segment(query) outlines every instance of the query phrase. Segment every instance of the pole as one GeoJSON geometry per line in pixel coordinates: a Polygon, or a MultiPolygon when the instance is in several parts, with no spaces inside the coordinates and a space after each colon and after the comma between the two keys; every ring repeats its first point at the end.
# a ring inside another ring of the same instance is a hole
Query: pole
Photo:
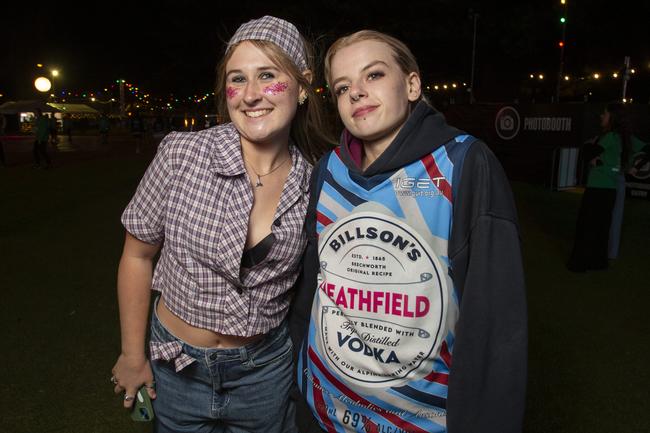
{"type": "Polygon", "coordinates": [[[123,118],[125,117],[125,95],[124,84],[124,80],[121,79],[119,84],[120,98],[120,117],[123,118]]]}
{"type": "Polygon", "coordinates": [[[566,21],[562,26],[562,36],[560,48],[560,55],[559,70],[558,74],[556,90],[555,99],[556,102],[560,102],[560,87],[562,82],[562,78],[564,66],[564,51],[565,47],[566,27],[566,21]]]}
{"type": "Polygon", "coordinates": [[[623,76],[622,102],[626,102],[626,94],[627,84],[630,78],[630,56],[625,56],[624,61],[625,68],[623,76]]]}
{"type": "Polygon", "coordinates": [[[478,13],[474,12],[473,15],[473,35],[472,56],[471,67],[470,90],[470,104],[475,104],[474,86],[475,66],[476,43],[477,31],[477,27],[478,13]]]}

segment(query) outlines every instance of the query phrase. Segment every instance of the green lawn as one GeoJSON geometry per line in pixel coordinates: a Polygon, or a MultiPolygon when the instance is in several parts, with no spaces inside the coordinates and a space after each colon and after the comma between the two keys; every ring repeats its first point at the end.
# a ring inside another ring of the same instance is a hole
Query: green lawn
{"type": "MultiPolygon", "coordinates": [[[[2,199],[0,218],[0,328],[3,332],[0,377],[0,432],[84,432],[149,432],[150,426],[132,422],[111,390],[110,371],[119,350],[118,316],[115,295],[115,276],[124,234],[118,219],[146,166],[147,158],[132,155],[64,164],[47,172],[22,166],[0,169],[0,192],[2,199]]],[[[646,311],[650,303],[650,277],[647,247],[650,243],[650,201],[627,200],[621,256],[608,271],[571,275],[563,266],[570,247],[579,194],[553,193],[539,187],[516,183],[515,190],[519,206],[527,276],[530,319],[530,349],[527,432],[601,432],[650,432],[649,322],[646,311]]]]}

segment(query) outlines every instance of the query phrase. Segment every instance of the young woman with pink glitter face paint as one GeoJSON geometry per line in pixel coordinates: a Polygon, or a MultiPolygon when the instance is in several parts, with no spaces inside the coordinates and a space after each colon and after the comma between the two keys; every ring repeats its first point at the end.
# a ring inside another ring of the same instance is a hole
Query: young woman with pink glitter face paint
{"type": "Polygon", "coordinates": [[[313,76],[309,47],[292,23],[268,16],[242,24],[230,41],[218,67],[217,90],[219,111],[227,123],[198,132],[169,134],[163,141],[121,219],[127,232],[118,274],[118,294],[123,348],[110,377],[116,393],[122,395],[125,408],[131,408],[139,388],[144,387],[153,401],[156,432],[196,431],[296,432],[289,391],[293,382],[292,345],[285,319],[291,298],[290,290],[298,275],[300,260],[307,240],[304,228],[311,164],[332,147],[321,122],[320,100],[311,87],[313,76]],[[161,295],[154,299],[148,351],[144,349],[152,289],[161,295]],[[153,258],[161,253],[154,270],[153,258]]]}

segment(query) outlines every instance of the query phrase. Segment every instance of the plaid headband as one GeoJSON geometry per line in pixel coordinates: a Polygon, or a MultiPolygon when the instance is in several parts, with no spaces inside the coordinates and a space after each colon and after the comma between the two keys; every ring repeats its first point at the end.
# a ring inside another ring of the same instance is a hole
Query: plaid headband
{"type": "Polygon", "coordinates": [[[241,25],[230,40],[226,52],[228,52],[232,46],[242,41],[249,40],[262,40],[272,42],[281,48],[292,60],[301,71],[308,69],[304,46],[300,34],[294,25],[284,20],[270,16],[264,16],[264,17],[250,21],[241,25]]]}

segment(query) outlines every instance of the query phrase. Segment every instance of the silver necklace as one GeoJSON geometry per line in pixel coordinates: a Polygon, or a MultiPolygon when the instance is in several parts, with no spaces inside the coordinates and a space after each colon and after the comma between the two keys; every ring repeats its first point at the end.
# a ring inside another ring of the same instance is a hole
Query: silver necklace
{"type": "Polygon", "coordinates": [[[261,180],[261,178],[266,176],[274,172],[282,166],[287,161],[288,161],[290,156],[287,156],[282,162],[272,169],[266,173],[262,174],[258,173],[258,172],[252,164],[244,157],[244,160],[253,171],[257,177],[257,181],[254,186],[255,186],[255,188],[263,187],[264,186],[261,180]]]}

